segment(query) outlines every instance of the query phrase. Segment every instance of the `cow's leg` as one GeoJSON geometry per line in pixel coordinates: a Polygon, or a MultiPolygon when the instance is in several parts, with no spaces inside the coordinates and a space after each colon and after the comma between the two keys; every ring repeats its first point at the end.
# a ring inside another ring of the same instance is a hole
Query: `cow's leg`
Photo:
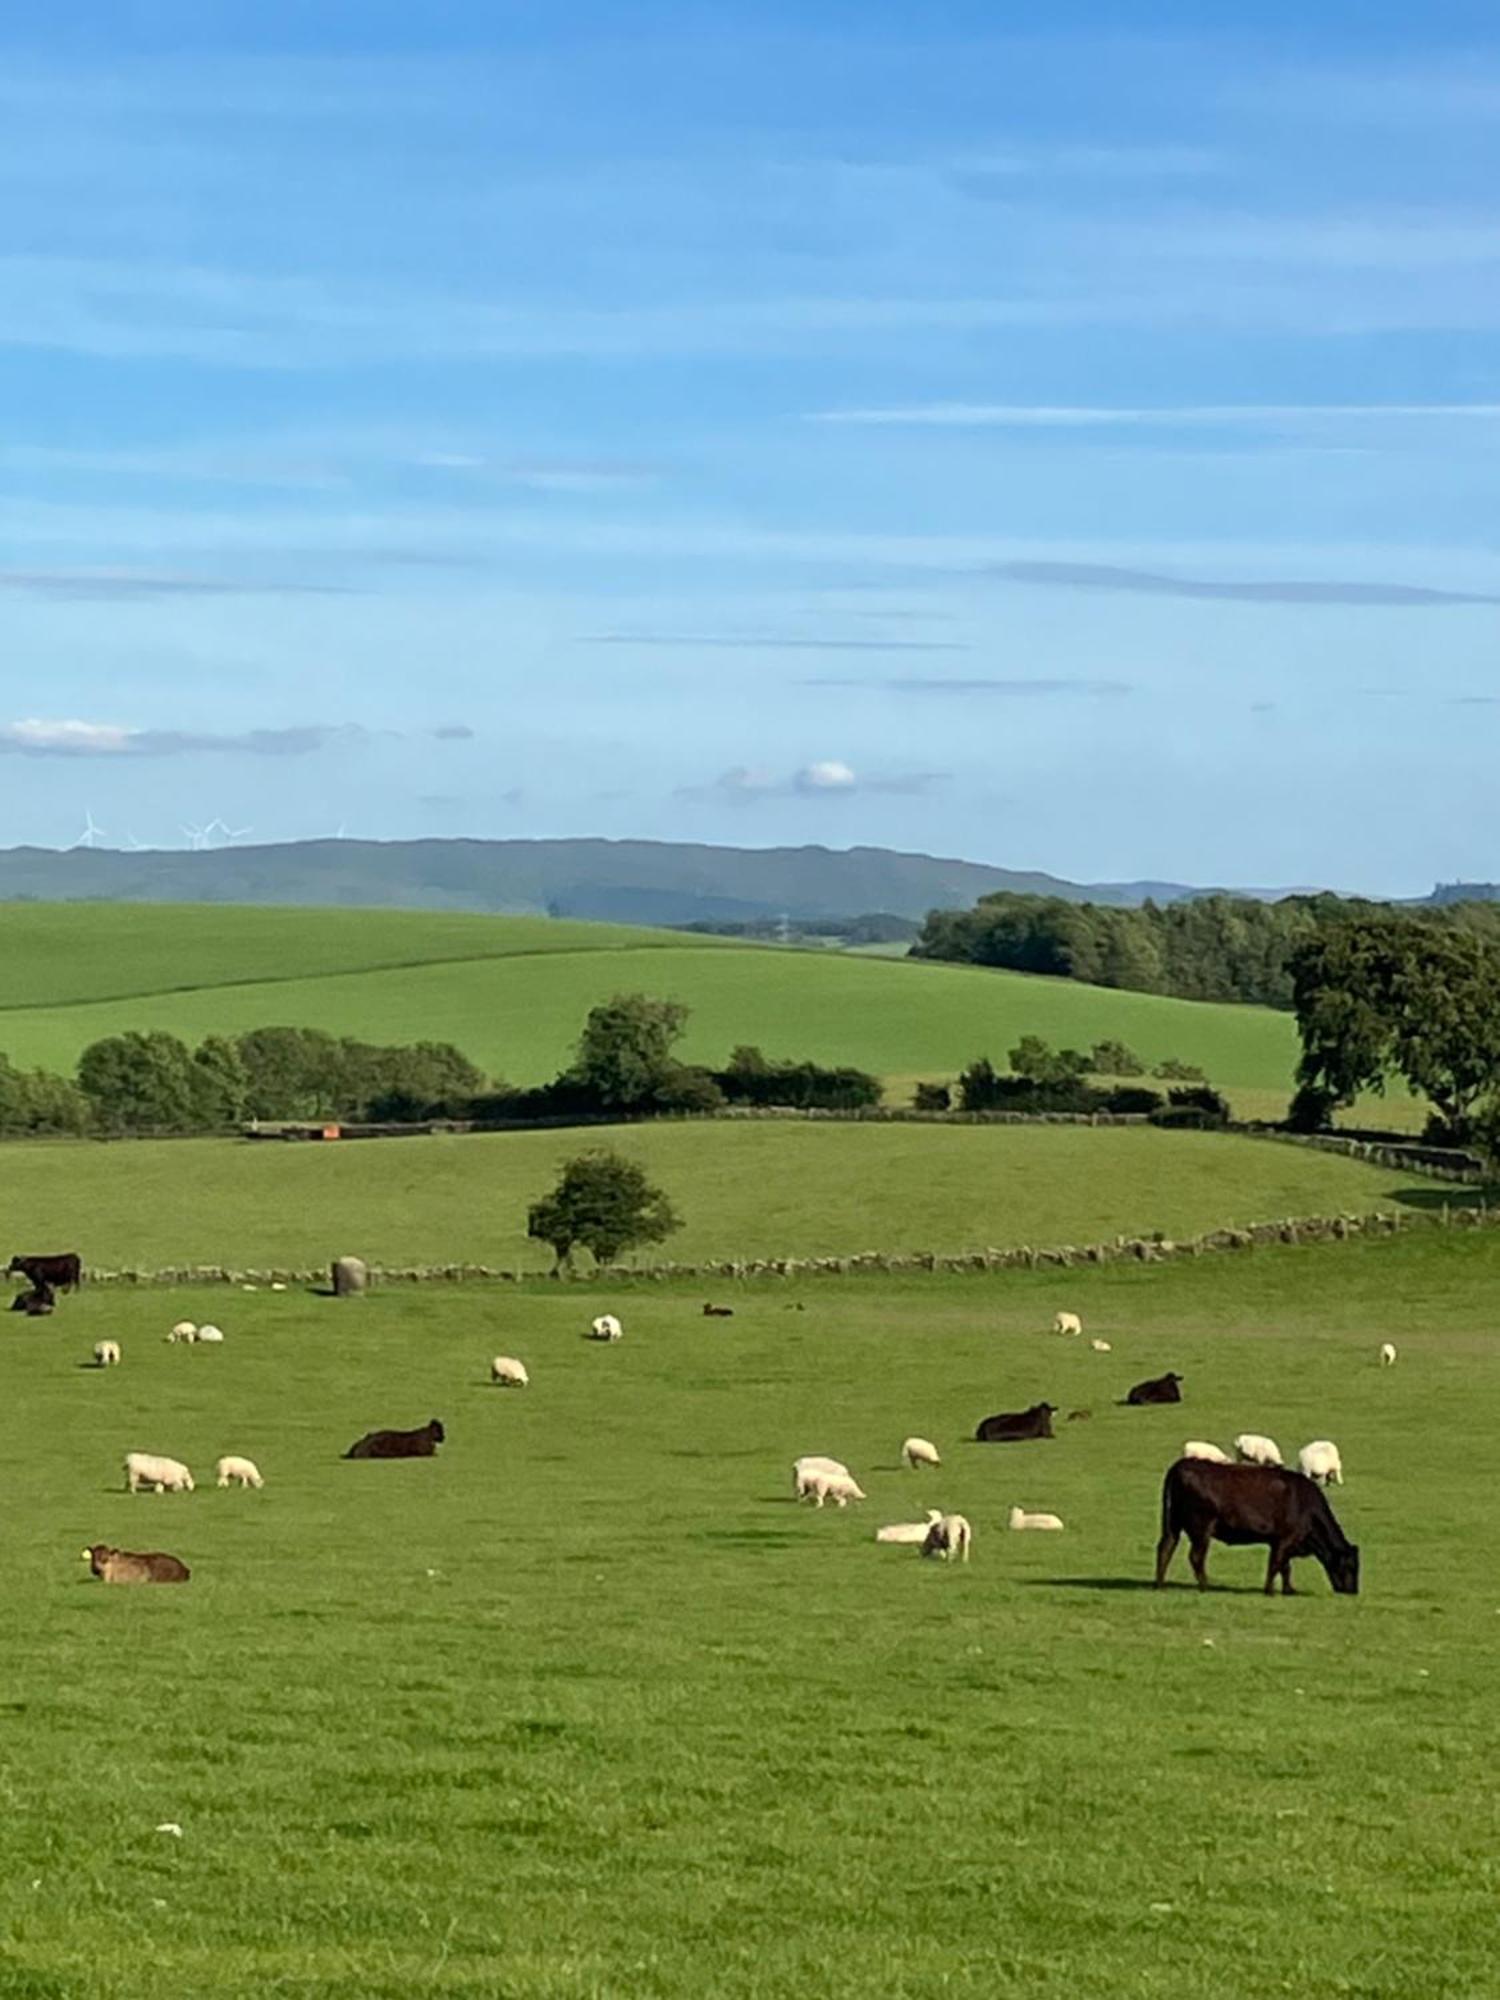
{"type": "Polygon", "coordinates": [[[1156,1557],[1155,1586],[1160,1589],[1164,1585],[1168,1569],[1180,1541],[1180,1535],[1177,1531],[1168,1530],[1163,1532],[1157,1546],[1156,1557]]]}
{"type": "Polygon", "coordinates": [[[1190,1564],[1200,1592],[1209,1588],[1206,1566],[1211,1534],[1205,1530],[1201,1535],[1194,1533],[1190,1539],[1190,1564]]]}

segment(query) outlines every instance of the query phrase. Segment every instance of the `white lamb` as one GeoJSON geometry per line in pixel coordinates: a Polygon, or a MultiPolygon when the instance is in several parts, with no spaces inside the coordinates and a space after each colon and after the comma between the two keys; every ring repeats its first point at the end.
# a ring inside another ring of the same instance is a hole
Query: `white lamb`
{"type": "Polygon", "coordinates": [[[101,1340],[94,1345],[93,1354],[95,1365],[101,1367],[120,1364],[121,1351],[118,1343],[112,1340],[101,1340]]]}
{"type": "Polygon", "coordinates": [[[176,1323],[165,1337],[167,1343],[191,1343],[196,1340],[198,1329],[196,1323],[184,1320],[176,1323]]]}
{"type": "Polygon", "coordinates": [[[1092,1351],[1099,1353],[1108,1353],[1113,1350],[1110,1342],[1097,1338],[1092,1338],[1089,1343],[1092,1351]]]}
{"type": "Polygon", "coordinates": [[[922,1547],[922,1555],[950,1562],[956,1558],[964,1563],[968,1563],[972,1534],[970,1524],[961,1514],[950,1514],[939,1518],[931,1524],[922,1547]]]}
{"type": "Polygon", "coordinates": [[[212,1324],[203,1324],[197,1329],[196,1339],[198,1343],[216,1344],[224,1342],[224,1335],[221,1329],[212,1324]]]}
{"type": "Polygon", "coordinates": [[[1241,1462],[1279,1468],[1284,1462],[1278,1446],[1273,1439],[1259,1434],[1241,1433],[1233,1441],[1235,1457],[1241,1462]]]}
{"type": "Polygon", "coordinates": [[[1012,1531],[1037,1530],[1061,1531],[1065,1527],[1062,1519],[1055,1514],[1043,1512],[1028,1512],[1015,1505],[1009,1509],[1008,1526],[1012,1531]]]}
{"type": "Polygon", "coordinates": [[[1075,1336],[1081,1335],[1082,1329],[1081,1318],[1075,1313],[1067,1311],[1059,1311],[1054,1318],[1053,1330],[1056,1335],[1075,1336]]]}
{"type": "Polygon", "coordinates": [[[902,1456],[909,1468],[914,1469],[921,1465],[939,1466],[941,1462],[937,1448],[929,1441],[920,1437],[913,1436],[905,1439],[901,1448],[902,1456]]]}
{"type": "Polygon", "coordinates": [[[807,1475],[807,1494],[820,1510],[829,1498],[842,1510],[850,1500],[863,1500],[867,1497],[852,1476],[847,1473],[820,1471],[807,1475]]]}
{"type": "Polygon", "coordinates": [[[928,1509],[925,1521],[894,1523],[876,1529],[875,1539],[879,1543],[915,1545],[924,1545],[933,1526],[943,1519],[940,1509],[928,1509]]]}
{"type": "Polygon", "coordinates": [[[1394,1365],[1397,1357],[1397,1350],[1394,1343],[1388,1341],[1383,1343],[1379,1351],[1379,1357],[1380,1365],[1385,1366],[1394,1365]]]}
{"type": "Polygon", "coordinates": [[[832,1458],[810,1455],[795,1460],[793,1467],[794,1497],[799,1500],[808,1496],[812,1490],[811,1481],[821,1475],[830,1474],[852,1477],[846,1465],[832,1458]]]}
{"type": "Polygon", "coordinates": [[[611,1314],[603,1314],[592,1320],[589,1337],[596,1340],[613,1342],[622,1339],[623,1329],[618,1318],[611,1314]]]}
{"type": "Polygon", "coordinates": [[[144,1486],[153,1488],[158,1494],[164,1491],[194,1491],[194,1481],[187,1466],[171,1458],[133,1451],[125,1457],[124,1468],[128,1490],[134,1494],[144,1486]]]}
{"type": "Polygon", "coordinates": [[[1234,1462],[1231,1456],[1216,1445],[1202,1440],[1189,1440],[1182,1447],[1181,1454],[1183,1458],[1197,1459],[1220,1464],[1229,1464],[1234,1462]]]}
{"type": "Polygon", "coordinates": [[[1343,1482],[1341,1458],[1337,1445],[1327,1440],[1316,1440],[1304,1446],[1299,1453],[1298,1464],[1302,1473],[1321,1485],[1343,1482]]]}
{"type": "Polygon", "coordinates": [[[251,1487],[259,1489],[263,1486],[263,1478],[254,1462],[246,1458],[232,1455],[219,1458],[216,1468],[217,1487],[226,1488],[235,1483],[242,1487],[251,1487]]]}
{"type": "Polygon", "coordinates": [[[524,1364],[516,1358],[505,1356],[496,1356],[491,1360],[490,1371],[492,1384],[503,1387],[524,1387],[529,1385],[529,1374],[524,1364]]]}

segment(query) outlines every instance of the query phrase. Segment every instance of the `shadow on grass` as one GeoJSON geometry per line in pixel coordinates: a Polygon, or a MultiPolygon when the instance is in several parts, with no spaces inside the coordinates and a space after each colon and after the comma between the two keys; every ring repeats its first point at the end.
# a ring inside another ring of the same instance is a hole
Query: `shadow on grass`
{"type": "MultiPolygon", "coordinates": [[[[1158,1588],[1151,1579],[1115,1577],[1030,1577],[1019,1580],[1029,1587],[1076,1589],[1104,1592],[1131,1592],[1156,1593],[1158,1588]]],[[[1264,1595],[1259,1587],[1223,1585],[1211,1582],[1205,1591],[1200,1591],[1194,1583],[1170,1581],[1161,1587],[1160,1594],[1227,1595],[1264,1595]]]]}
{"type": "Polygon", "coordinates": [[[1436,1213],[1445,1208],[1475,1208],[1482,1202],[1492,1206],[1500,1195],[1500,1189],[1455,1183],[1428,1183],[1389,1189],[1387,1199],[1403,1207],[1421,1212],[1436,1213]]]}

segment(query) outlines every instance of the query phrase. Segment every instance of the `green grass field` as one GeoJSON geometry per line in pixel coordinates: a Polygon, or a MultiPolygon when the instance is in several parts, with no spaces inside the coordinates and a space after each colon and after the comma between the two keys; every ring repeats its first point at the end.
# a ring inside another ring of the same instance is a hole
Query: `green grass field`
{"type": "Polygon", "coordinates": [[[291,1294],[83,1292],[48,1322],[5,1325],[6,1615],[0,1626],[5,1812],[0,1818],[0,1994],[33,2000],[141,2000],[152,1994],[398,2000],[425,1993],[489,2000],[771,2000],[824,1991],[917,2000],[942,1992],[1049,2000],[1167,2000],[1248,1992],[1389,2000],[1490,2000],[1495,1990],[1496,1719],[1492,1448],[1500,1386],[1493,1318],[1500,1240],[1433,1237],[1039,1277],[745,1287],[733,1321],[705,1323],[685,1290],[421,1289],[338,1303],[291,1294]],[[1334,1505],[1364,1555],[1364,1595],[1335,1600],[1315,1565],[1298,1566],[1299,1598],[1264,1601],[1260,1551],[1214,1551],[1215,1593],[1148,1590],[1161,1474],[1184,1437],[1337,1438],[1348,1475],[1334,1505]],[[874,1527],[934,1504],[965,1511],[977,1531],[972,1564],[951,1569],[872,1542],[874,1527]],[[89,1580],[77,1552],[95,1539],[180,1553],[195,1573],[181,1590],[112,1590],[89,1580]],[[1094,1411],[1050,1442],[986,1449],[962,1442],[980,1415],[1041,1397],[1094,1411]],[[364,1428],[437,1416],[451,1439],[435,1462],[349,1465],[337,1455],[364,1428]],[[801,1450],[845,1457],[871,1497],[845,1514],[793,1506],[787,1466],[801,1450]],[[118,1463],[132,1447],[185,1456],[205,1482],[193,1496],[125,1496],[118,1463]],[[1186,1377],[1182,1409],[1115,1408],[1129,1382],[1172,1365],[1186,1377]],[[225,1450],[259,1459],[263,1494],[212,1491],[210,1465],[225,1450]],[[222,1349],[168,1348],[160,1335],[180,1312],[226,1325],[222,1349]],[[1107,1357],[1039,1330],[1064,1303],[1114,1343],[1107,1357]],[[930,1477],[895,1469],[908,1430],[936,1439],[945,1465],[930,1477]],[[1057,1510],[1064,1535],[1007,1535],[1010,1503],[1057,1510]],[[534,1386],[501,1394],[484,1383],[492,1352],[525,1358],[534,1386]],[[578,1337],[604,1303],[623,1312],[626,1340],[606,1349],[578,1337]],[[100,1335],[122,1341],[120,1369],[81,1367],[100,1335]],[[1383,1337],[1401,1345],[1397,1369],[1375,1365],[1383,1337]]]}
{"type": "Polygon", "coordinates": [[[6,905],[0,914],[0,1048],[19,1064],[70,1070],[89,1041],[130,1028],[163,1028],[190,1040],[270,1024],[310,1026],[385,1042],[450,1039],[488,1070],[520,1084],[544,1080],[565,1063],[589,1007],[616,992],[639,990],[683,1000],[693,1009],[683,1053],[691,1060],[723,1062],[736,1042],[757,1041],[772,1055],[854,1063],[895,1079],[950,1075],[982,1053],[998,1062],[1025,1032],[1081,1047],[1119,1036],[1151,1063],[1173,1056],[1202,1066],[1218,1084],[1258,1094],[1254,1108],[1283,1110],[1297,1042],[1290,1017],[1255,1008],[1199,1004],[978,969],[758,946],[600,925],[414,913],[97,905],[6,905]]]}
{"type": "Polygon", "coordinates": [[[671,1196],[686,1225],[658,1253],[673,1261],[1092,1242],[1158,1230],[1179,1238],[1231,1223],[1389,1208],[1397,1200],[1430,1205],[1435,1188],[1339,1157],[1241,1137],[1143,1128],[886,1126],[772,1120],[685,1123],[325,1144],[222,1140],[14,1143],[0,1147],[0,1195],[13,1248],[42,1250],[76,1244],[91,1264],[106,1268],[212,1264],[306,1267],[348,1250],[391,1265],[472,1261],[507,1268],[546,1268],[552,1253],[524,1237],[526,1208],[550,1188],[561,1162],[584,1147],[607,1143],[640,1162],[671,1196]]]}

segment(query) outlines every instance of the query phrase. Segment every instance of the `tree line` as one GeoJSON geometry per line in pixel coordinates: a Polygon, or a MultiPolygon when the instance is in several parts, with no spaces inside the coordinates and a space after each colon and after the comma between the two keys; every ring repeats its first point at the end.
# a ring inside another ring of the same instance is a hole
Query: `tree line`
{"type": "Polygon", "coordinates": [[[456,1047],[444,1041],[382,1046],[313,1029],[281,1026],[255,1029],[235,1037],[208,1036],[194,1047],[164,1030],[130,1031],[101,1039],[82,1051],[74,1078],[17,1068],[0,1055],[0,1134],[9,1136],[218,1132],[253,1120],[403,1123],[445,1118],[491,1122],[600,1117],[638,1118],[748,1104],[853,1110],[880,1101],[880,1080],[860,1069],[770,1059],[754,1046],[737,1047],[723,1070],[689,1065],[675,1055],[689,1012],[678,1003],[637,994],[617,996],[590,1011],[571,1063],[548,1084],[526,1089],[488,1078],[456,1047]]]}
{"type": "Polygon", "coordinates": [[[969,910],[931,911],[910,955],[1054,976],[1105,986],[1200,1000],[1243,1002],[1291,1010],[1296,1004],[1292,957],[1330,923],[1390,921],[1420,936],[1471,936],[1500,942],[1500,903],[1485,901],[1402,907],[1320,894],[1264,902],[1222,894],[1157,905],[1122,908],[996,891],[969,910]]]}

